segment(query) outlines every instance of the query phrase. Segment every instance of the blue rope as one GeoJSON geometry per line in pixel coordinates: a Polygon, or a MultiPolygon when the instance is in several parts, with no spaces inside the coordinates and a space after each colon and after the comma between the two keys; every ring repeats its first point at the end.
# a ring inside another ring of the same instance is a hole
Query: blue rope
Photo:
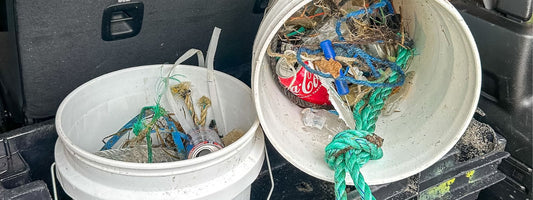
{"type": "MultiPolygon", "coordinates": [[[[354,54],[354,58],[358,56],[364,59],[371,69],[374,76],[379,74],[372,63],[373,62],[386,66],[390,67],[394,71],[398,72],[400,76],[395,82],[390,83],[386,82],[382,83],[374,83],[366,81],[358,80],[352,77],[348,76],[339,77],[336,79],[343,81],[347,81],[353,84],[364,85],[370,87],[395,87],[403,85],[405,79],[405,75],[402,69],[396,64],[392,62],[382,60],[378,58],[373,57],[365,52],[361,49],[356,47],[357,46],[342,44],[335,44],[336,47],[340,47],[347,50],[348,54],[350,55],[354,54]]],[[[309,72],[325,78],[335,78],[330,74],[324,73],[315,69],[311,69],[308,65],[304,63],[301,57],[301,53],[304,52],[310,55],[315,55],[321,53],[321,49],[312,50],[302,47],[298,49],[296,57],[298,63],[304,67],[309,72]]]]}
{"type": "Polygon", "coordinates": [[[117,133],[118,134],[113,135],[110,139],[105,142],[104,146],[99,150],[101,151],[108,150],[112,148],[118,141],[127,131],[128,129],[132,129],[133,125],[136,123],[138,118],[136,117],[135,117],[132,119],[123,126],[117,133]]]}
{"type": "Polygon", "coordinates": [[[324,73],[320,71],[312,69],[306,64],[302,61],[301,54],[303,52],[307,53],[309,55],[315,55],[321,53],[321,51],[320,49],[314,50],[312,50],[302,47],[298,49],[296,57],[297,58],[297,62],[301,65],[308,71],[314,74],[316,74],[322,77],[329,78],[335,78],[330,74],[324,73]]]}
{"type": "Polygon", "coordinates": [[[386,0],[382,0],[381,2],[385,2],[387,6],[388,12],[390,14],[394,14],[394,9],[390,1],[386,0]]]}
{"type": "Polygon", "coordinates": [[[364,13],[371,14],[375,11],[374,10],[382,7],[387,6],[389,14],[393,14],[393,8],[391,3],[387,0],[382,0],[381,2],[375,3],[371,5],[367,8],[366,9],[362,9],[348,13],[348,14],[337,21],[336,24],[335,30],[338,36],[339,41],[345,41],[344,37],[342,35],[340,28],[342,23],[346,22],[349,18],[354,17],[359,20],[359,15],[366,14],[364,13]]]}
{"type": "Polygon", "coordinates": [[[372,61],[380,63],[382,63],[382,61],[381,60],[371,56],[361,49],[354,46],[350,46],[343,44],[335,44],[336,47],[339,47],[344,49],[347,50],[348,54],[349,55],[350,55],[354,54],[353,58],[361,57],[369,67],[371,69],[372,73],[371,75],[377,78],[381,77],[381,76],[374,66],[372,62],[372,61]]]}

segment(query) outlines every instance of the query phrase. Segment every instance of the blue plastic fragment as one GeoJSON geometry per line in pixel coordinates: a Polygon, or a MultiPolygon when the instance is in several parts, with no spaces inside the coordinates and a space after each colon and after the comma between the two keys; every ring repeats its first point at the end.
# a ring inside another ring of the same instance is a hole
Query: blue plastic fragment
{"type": "Polygon", "coordinates": [[[338,116],[339,116],[339,113],[335,110],[328,110],[328,112],[329,112],[338,116]]]}
{"type": "Polygon", "coordinates": [[[337,90],[338,94],[341,96],[345,95],[349,93],[349,90],[347,82],[342,80],[336,79],[335,78],[335,83],[337,90]]]}
{"type": "Polygon", "coordinates": [[[134,124],[137,122],[137,118],[138,119],[140,114],[136,116],[128,122],[114,135],[108,140],[100,150],[101,151],[108,150],[112,148],[120,138],[128,132],[126,129],[132,129],[134,124]]]}
{"type": "Polygon", "coordinates": [[[182,138],[188,141],[188,137],[186,134],[179,132],[173,121],[169,120],[169,118],[165,116],[166,117],[164,117],[171,131],[172,136],[177,148],[178,156],[181,159],[186,159],[188,154],[188,152],[184,145],[182,141],[182,138]]]}

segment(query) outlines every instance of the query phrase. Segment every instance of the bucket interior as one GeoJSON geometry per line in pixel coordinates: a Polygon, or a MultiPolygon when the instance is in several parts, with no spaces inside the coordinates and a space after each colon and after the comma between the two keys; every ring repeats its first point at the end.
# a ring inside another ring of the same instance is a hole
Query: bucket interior
{"type": "MultiPolygon", "coordinates": [[[[376,134],[384,138],[383,148],[384,156],[380,160],[370,161],[361,169],[365,179],[371,185],[388,183],[406,178],[419,172],[435,163],[457,142],[466,128],[475,110],[480,90],[480,65],[476,47],[472,37],[463,20],[450,3],[446,1],[427,1],[406,0],[393,2],[396,12],[400,13],[409,35],[415,42],[416,53],[407,71],[415,71],[414,84],[409,94],[399,107],[400,111],[388,116],[381,115],[376,125],[376,134]]],[[[273,5],[265,20],[278,19],[262,23],[263,27],[276,27],[272,29],[260,29],[256,43],[263,41],[262,46],[255,46],[256,51],[260,50],[260,54],[256,58],[253,79],[253,90],[260,121],[267,136],[277,150],[289,161],[304,172],[323,180],[332,181],[334,173],[324,161],[324,149],[336,133],[329,133],[313,128],[305,128],[301,119],[301,108],[292,103],[278,88],[270,70],[266,48],[283,22],[293,14],[296,9],[285,9],[283,5],[273,5]],[[272,17],[272,15],[284,16],[279,18],[272,17]]],[[[346,183],[353,184],[349,176],[346,183]]],[[[289,4],[279,0],[277,4],[289,4]]]]}
{"type": "MultiPolygon", "coordinates": [[[[56,124],[61,128],[60,138],[63,135],[76,146],[90,153],[97,152],[104,144],[101,139],[116,132],[125,124],[139,113],[142,107],[155,105],[156,98],[158,93],[157,88],[162,76],[166,75],[172,65],[152,65],[130,68],[110,73],[89,81],[72,92],[63,102],[58,112],[59,119],[56,124]]],[[[241,81],[226,74],[216,71],[215,74],[221,108],[227,130],[240,129],[251,135],[255,134],[255,130],[250,130],[256,119],[256,114],[251,95],[250,89],[241,81]]],[[[193,99],[195,104],[200,97],[204,95],[209,97],[207,82],[207,69],[195,66],[180,65],[173,72],[184,76],[177,78],[181,81],[190,81],[193,99]]],[[[171,112],[165,97],[161,99],[162,107],[171,112]]],[[[214,119],[213,111],[211,107],[208,111],[207,121],[214,119]]]]}

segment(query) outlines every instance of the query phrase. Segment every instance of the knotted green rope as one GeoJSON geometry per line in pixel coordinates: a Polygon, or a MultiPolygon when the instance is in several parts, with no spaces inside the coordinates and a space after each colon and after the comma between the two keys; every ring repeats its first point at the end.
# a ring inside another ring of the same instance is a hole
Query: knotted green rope
{"type": "MultiPolygon", "coordinates": [[[[367,99],[367,101],[363,100],[357,103],[353,111],[353,115],[356,122],[355,130],[346,130],[337,134],[333,139],[331,143],[326,146],[325,151],[325,160],[329,167],[335,170],[335,192],[337,200],[347,200],[345,177],[346,171],[350,174],[356,188],[363,200],[375,200],[369,187],[360,171],[361,167],[370,160],[376,160],[382,158],[383,154],[381,147],[383,139],[374,134],[377,119],[387,99],[391,93],[393,88],[389,87],[381,87],[374,90],[367,99]]],[[[400,47],[398,53],[400,59],[395,60],[403,68],[411,54],[412,56],[412,51],[400,47]]],[[[399,78],[398,72],[393,72],[387,81],[394,82],[399,78]]]]}
{"type": "Polygon", "coordinates": [[[152,148],[151,133],[154,128],[155,123],[159,120],[162,116],[167,115],[167,112],[161,107],[159,102],[157,102],[156,106],[147,106],[142,108],[140,113],[138,116],[137,122],[133,125],[133,133],[138,137],[143,130],[147,133],[143,136],[145,136],[147,144],[147,153],[148,163],[152,163],[152,148]],[[146,110],[152,110],[154,113],[152,118],[147,124],[143,118],[145,117],[146,110]]]}
{"type": "MultiPolygon", "coordinates": [[[[133,124],[133,133],[138,137],[141,131],[145,131],[147,135],[145,135],[147,146],[147,162],[152,163],[153,156],[152,147],[151,133],[154,128],[154,126],[159,119],[164,116],[168,114],[166,110],[161,107],[161,100],[163,96],[165,91],[169,89],[169,80],[174,80],[178,82],[182,82],[175,77],[183,76],[184,75],[177,74],[172,76],[168,75],[167,77],[162,77],[161,81],[159,81],[156,89],[157,91],[156,103],[155,106],[147,106],[142,108],[138,117],[137,122],[133,124]],[[147,110],[153,111],[153,115],[151,120],[149,122],[145,122],[144,118],[147,110]]],[[[163,68],[161,66],[161,71],[163,68]]]]}

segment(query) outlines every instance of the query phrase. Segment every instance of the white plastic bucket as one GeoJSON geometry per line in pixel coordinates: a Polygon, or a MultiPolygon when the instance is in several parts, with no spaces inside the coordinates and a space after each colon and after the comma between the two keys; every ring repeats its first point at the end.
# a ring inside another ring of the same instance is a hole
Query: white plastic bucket
{"type": "MultiPolygon", "coordinates": [[[[476,107],[480,93],[481,73],[480,63],[476,45],[470,32],[457,10],[446,0],[430,0],[426,1],[410,0],[392,1],[396,11],[401,11],[402,23],[406,24],[409,36],[414,39],[418,54],[414,57],[409,69],[416,71],[415,83],[409,95],[400,106],[402,111],[389,116],[379,116],[375,133],[384,138],[383,150],[384,156],[379,160],[368,162],[361,170],[367,183],[371,185],[388,183],[406,178],[419,172],[432,165],[453,147],[467,127],[476,107]]],[[[299,169],[315,177],[328,181],[333,181],[334,173],[324,161],[324,148],[331,140],[332,136],[317,130],[304,131],[300,115],[302,109],[289,101],[277,87],[268,65],[266,51],[271,41],[283,23],[311,0],[294,0],[292,1],[278,1],[274,3],[265,17],[260,27],[254,44],[253,61],[252,89],[259,118],[266,135],[280,154],[299,169]]],[[[352,178],[346,177],[347,184],[353,184],[352,178]]]]}
{"type": "MultiPolygon", "coordinates": [[[[252,100],[250,88],[237,79],[215,70],[215,75],[222,112],[227,130],[238,128],[247,132],[234,143],[220,150],[201,157],[176,162],[160,163],[131,163],[112,160],[97,156],[91,153],[98,151],[103,144],[100,140],[105,136],[115,132],[139,112],[142,107],[155,104],[156,86],[162,74],[166,75],[172,65],[150,65],[125,69],[100,76],[80,86],[66,97],[61,104],[56,115],[56,128],[59,136],[55,149],[56,169],[59,181],[66,193],[75,199],[250,199],[250,185],[258,175],[264,160],[264,141],[252,100]]],[[[193,97],[204,95],[208,96],[207,69],[195,66],[178,65],[173,72],[185,75],[186,77],[177,77],[182,81],[192,82],[193,97]]],[[[162,101],[163,109],[168,104],[162,101]]]]}

